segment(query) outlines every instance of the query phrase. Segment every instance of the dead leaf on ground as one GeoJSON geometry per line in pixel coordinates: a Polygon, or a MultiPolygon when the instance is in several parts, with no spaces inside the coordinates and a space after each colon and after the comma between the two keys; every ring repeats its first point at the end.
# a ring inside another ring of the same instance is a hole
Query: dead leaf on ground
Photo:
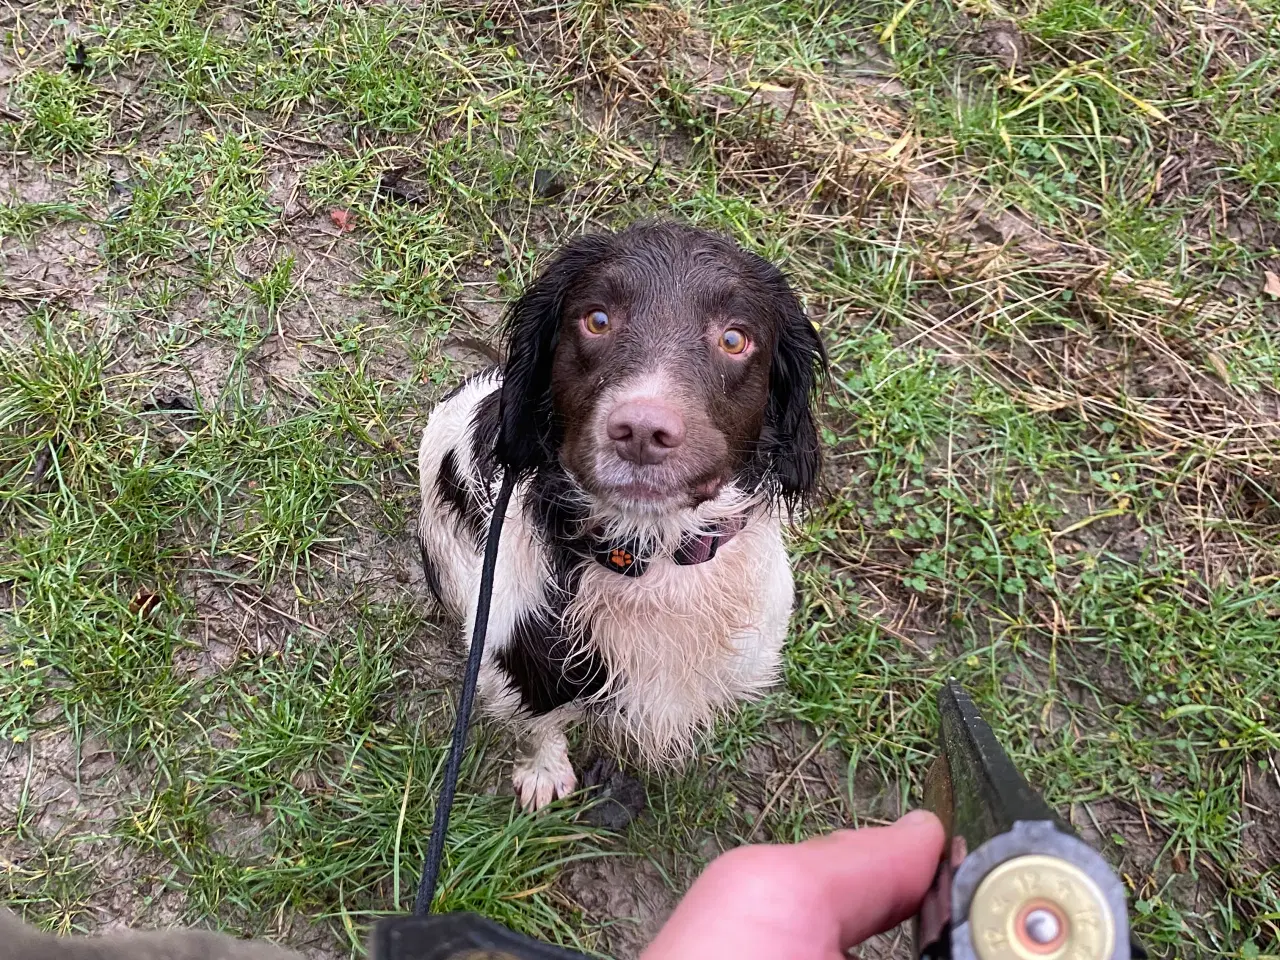
{"type": "Polygon", "coordinates": [[[354,215],[350,211],[345,209],[336,208],[329,211],[329,215],[331,220],[340,231],[345,233],[354,230],[354,215]]]}
{"type": "Polygon", "coordinates": [[[1264,276],[1265,280],[1264,285],[1264,292],[1273,298],[1280,299],[1280,275],[1270,270],[1264,270],[1264,276]]]}

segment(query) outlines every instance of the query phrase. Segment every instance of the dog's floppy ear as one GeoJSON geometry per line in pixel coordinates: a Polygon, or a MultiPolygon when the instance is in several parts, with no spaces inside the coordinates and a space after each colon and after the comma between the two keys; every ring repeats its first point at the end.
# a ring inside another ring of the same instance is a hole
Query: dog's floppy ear
{"type": "Polygon", "coordinates": [[[551,369],[567,294],[583,272],[606,261],[612,249],[611,235],[587,235],[573,240],[563,248],[506,313],[504,334],[507,346],[500,405],[500,425],[495,451],[497,462],[521,475],[555,460],[561,426],[556,421],[552,403],[551,369]]]}
{"type": "Polygon", "coordinates": [[[770,473],[779,496],[785,503],[793,505],[808,498],[817,487],[821,469],[821,452],[813,405],[826,378],[827,360],[823,343],[801,304],[781,274],[772,269],[776,305],[781,321],[772,357],[768,398],[763,435],[770,473]]]}

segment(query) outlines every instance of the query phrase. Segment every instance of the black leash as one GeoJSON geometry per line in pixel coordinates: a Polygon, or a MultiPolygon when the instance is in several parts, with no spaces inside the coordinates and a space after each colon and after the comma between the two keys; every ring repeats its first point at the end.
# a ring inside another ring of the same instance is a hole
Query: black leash
{"type": "Polygon", "coordinates": [[[494,505],[486,542],[473,634],[458,704],[450,751],[445,768],[443,783],[434,816],[429,844],[413,909],[414,915],[423,916],[429,914],[434,899],[442,861],[445,840],[467,738],[469,723],[486,636],[499,542],[505,514],[515,483],[516,471],[505,469],[500,489],[494,505]]]}

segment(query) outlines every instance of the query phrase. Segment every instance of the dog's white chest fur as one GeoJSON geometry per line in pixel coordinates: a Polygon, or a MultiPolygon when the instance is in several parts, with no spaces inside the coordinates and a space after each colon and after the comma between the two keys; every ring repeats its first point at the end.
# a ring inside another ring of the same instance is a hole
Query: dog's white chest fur
{"type": "Polygon", "coordinates": [[[611,707],[604,717],[625,742],[634,743],[650,761],[677,754],[697,730],[707,725],[717,712],[759,692],[776,678],[793,597],[792,580],[777,518],[766,515],[753,520],[709,562],[683,567],[668,559],[653,561],[643,576],[630,580],[598,564],[588,564],[568,613],[575,623],[589,623],[591,642],[607,664],[611,680],[607,693],[611,707]]]}

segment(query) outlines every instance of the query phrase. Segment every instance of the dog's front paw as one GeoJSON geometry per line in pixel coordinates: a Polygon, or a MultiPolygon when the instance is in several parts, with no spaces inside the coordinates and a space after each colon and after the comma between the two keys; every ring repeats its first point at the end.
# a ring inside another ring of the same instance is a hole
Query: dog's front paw
{"type": "Polygon", "coordinates": [[[566,751],[541,750],[531,756],[517,760],[513,774],[513,784],[523,810],[531,812],[539,810],[558,798],[564,797],[573,792],[577,785],[575,774],[566,751]]]}

